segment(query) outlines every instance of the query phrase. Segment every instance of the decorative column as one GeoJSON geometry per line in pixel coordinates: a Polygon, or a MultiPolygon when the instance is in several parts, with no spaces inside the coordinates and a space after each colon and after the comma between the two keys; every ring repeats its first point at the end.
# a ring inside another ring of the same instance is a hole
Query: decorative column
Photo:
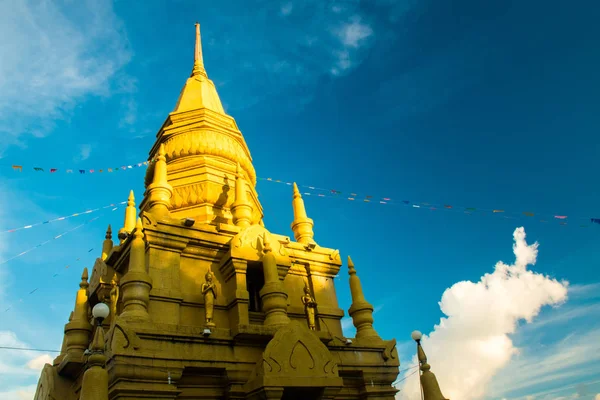
{"type": "Polygon", "coordinates": [[[287,300],[288,296],[284,289],[282,284],[279,279],[276,259],[268,240],[267,233],[265,233],[263,239],[263,250],[264,254],[262,262],[263,263],[264,285],[260,292],[265,317],[264,326],[281,326],[289,323],[289,318],[287,314],[287,300]]]}
{"type": "Polygon", "coordinates": [[[92,332],[92,327],[88,319],[89,307],[87,290],[89,285],[88,282],[88,269],[84,268],[79,286],[80,288],[77,292],[74,310],[69,322],[65,325],[66,351],[70,359],[75,360],[82,358],[85,350],[89,344],[90,336],[92,332]]]}
{"type": "Polygon", "coordinates": [[[252,207],[247,199],[246,188],[246,182],[243,178],[239,163],[238,162],[236,170],[235,199],[234,203],[232,205],[231,210],[233,218],[233,223],[237,226],[244,228],[251,225],[252,207]]]}
{"type": "Polygon", "coordinates": [[[101,258],[102,260],[106,260],[106,259],[110,253],[113,247],[112,234],[111,225],[109,224],[106,232],[105,239],[103,242],[101,258]]]}
{"type": "Polygon", "coordinates": [[[158,154],[154,166],[154,173],[152,183],[147,187],[146,194],[148,201],[148,208],[149,212],[158,217],[164,217],[169,215],[169,211],[171,206],[170,202],[173,192],[172,186],[168,183],[167,176],[167,166],[165,154],[164,144],[160,144],[158,154]]]}
{"type": "Polygon", "coordinates": [[[135,199],[133,190],[131,190],[128,198],[127,205],[125,212],[124,226],[119,231],[118,236],[121,245],[126,239],[130,233],[135,229],[136,221],[136,213],[135,199]]]}
{"type": "Polygon", "coordinates": [[[371,338],[381,340],[377,333],[373,327],[373,306],[365,300],[364,294],[360,280],[357,274],[350,256],[348,256],[349,280],[352,302],[348,312],[352,318],[354,326],[356,327],[356,338],[371,338]]]}
{"type": "Polygon", "coordinates": [[[427,357],[420,343],[422,336],[421,332],[415,331],[410,335],[417,344],[417,351],[421,372],[420,380],[423,391],[424,400],[449,400],[444,397],[434,374],[430,370],[430,366],[427,362],[427,357]]]}
{"type": "Polygon", "coordinates": [[[126,320],[134,322],[141,322],[149,320],[148,308],[149,300],[149,294],[152,287],[152,281],[147,272],[145,252],[145,243],[143,229],[141,219],[138,218],[131,244],[129,267],[128,271],[121,280],[121,288],[123,296],[123,310],[120,316],[126,320]]]}
{"type": "Polygon", "coordinates": [[[314,235],[313,229],[314,223],[312,219],[308,218],[303,200],[299,191],[296,183],[293,183],[293,200],[292,202],[294,214],[294,219],[291,225],[291,229],[293,230],[296,241],[306,245],[315,243],[313,239],[314,235]]]}

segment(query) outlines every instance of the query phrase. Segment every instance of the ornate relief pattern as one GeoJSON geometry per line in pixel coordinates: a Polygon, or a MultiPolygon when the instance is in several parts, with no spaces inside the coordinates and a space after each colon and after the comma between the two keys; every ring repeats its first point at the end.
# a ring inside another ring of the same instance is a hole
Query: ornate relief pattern
{"type": "Polygon", "coordinates": [[[169,139],[164,143],[167,161],[170,162],[178,158],[193,155],[211,155],[225,158],[233,162],[239,162],[244,171],[247,175],[247,179],[254,185],[256,185],[256,173],[249,157],[247,153],[240,143],[231,137],[224,133],[201,129],[177,135],[169,139]]]}
{"type": "Polygon", "coordinates": [[[304,326],[295,321],[279,330],[267,346],[262,357],[258,362],[253,376],[277,376],[311,378],[338,378],[337,364],[326,346],[304,326]]]}
{"type": "Polygon", "coordinates": [[[184,186],[174,188],[172,202],[174,208],[180,208],[208,202],[208,196],[207,185],[203,183],[184,186]]]}

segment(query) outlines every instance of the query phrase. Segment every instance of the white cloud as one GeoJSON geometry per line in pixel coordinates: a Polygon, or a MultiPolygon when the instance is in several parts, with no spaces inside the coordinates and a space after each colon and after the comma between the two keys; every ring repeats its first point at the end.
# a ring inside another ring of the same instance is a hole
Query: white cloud
{"type": "MultiPolygon", "coordinates": [[[[535,264],[538,252],[538,243],[528,245],[525,239],[525,232],[523,228],[519,228],[514,231],[514,242],[513,249],[516,259],[513,265],[507,265],[500,261],[496,265],[493,273],[485,274],[479,282],[464,281],[455,284],[444,292],[440,304],[441,311],[446,315],[428,336],[424,336],[422,343],[428,356],[433,371],[437,376],[443,393],[447,398],[466,400],[481,398],[485,394],[487,386],[494,375],[509,363],[512,356],[519,353],[508,334],[514,334],[520,320],[531,322],[544,305],[558,305],[567,300],[567,284],[528,270],[526,266],[535,264]]],[[[405,385],[397,398],[402,399],[417,399],[421,396],[416,385],[405,385]]]]}
{"type": "Polygon", "coordinates": [[[29,385],[27,386],[23,386],[13,389],[9,391],[0,392],[0,398],[4,400],[31,400],[34,396],[38,385],[29,385]]]}
{"type": "Polygon", "coordinates": [[[53,358],[48,354],[44,354],[42,355],[37,357],[27,362],[26,366],[30,369],[34,370],[38,372],[41,372],[45,364],[52,364],[53,358]]]}
{"type": "Polygon", "coordinates": [[[290,2],[288,2],[281,6],[281,7],[280,11],[283,16],[287,16],[290,15],[293,9],[293,4],[290,2]]]}
{"type": "MultiPolygon", "coordinates": [[[[7,349],[0,349],[0,389],[0,399],[5,400],[13,400],[32,399],[36,391],[38,378],[45,363],[52,363],[53,357],[49,354],[41,354],[38,352],[7,349]]],[[[29,348],[30,346],[20,340],[14,332],[10,331],[0,331],[0,346],[6,347],[23,348],[29,348]]]]}
{"type": "Polygon", "coordinates": [[[90,157],[92,148],[93,147],[89,144],[82,144],[84,145],[80,145],[79,153],[77,157],[76,156],[77,161],[82,161],[86,160],[90,157]]]}
{"type": "Polygon", "coordinates": [[[343,25],[337,30],[337,34],[344,46],[355,48],[359,47],[363,42],[366,38],[370,37],[373,33],[372,29],[369,25],[361,23],[360,17],[353,17],[351,22],[347,23],[343,25]]]}
{"type": "Polygon", "coordinates": [[[123,109],[124,113],[119,123],[119,127],[122,128],[128,127],[131,129],[135,124],[137,120],[137,114],[138,108],[137,103],[134,99],[130,97],[130,98],[123,100],[121,104],[123,109]]]}
{"type": "Polygon", "coordinates": [[[63,6],[55,2],[25,0],[16,2],[0,2],[0,37],[7,38],[0,48],[0,120],[0,131],[4,132],[0,153],[11,144],[23,144],[22,135],[44,136],[50,132],[56,119],[67,118],[76,102],[84,100],[87,95],[106,95],[110,93],[110,81],[130,59],[127,39],[112,8],[112,2],[108,0],[93,0],[70,2],[63,6]]]}

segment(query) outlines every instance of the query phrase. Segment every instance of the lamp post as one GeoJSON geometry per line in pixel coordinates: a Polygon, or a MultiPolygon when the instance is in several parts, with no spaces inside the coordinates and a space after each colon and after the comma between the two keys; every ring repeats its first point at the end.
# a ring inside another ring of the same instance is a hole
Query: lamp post
{"type": "Polygon", "coordinates": [[[107,318],[110,312],[110,310],[107,304],[103,303],[98,303],[93,307],[92,311],[92,315],[95,320],[96,320],[98,328],[99,327],[101,326],[103,321],[107,318]]]}
{"type": "Polygon", "coordinates": [[[430,366],[427,362],[427,357],[421,345],[422,333],[419,331],[414,331],[411,333],[411,337],[417,344],[417,353],[421,372],[420,379],[420,383],[424,400],[449,400],[444,397],[434,374],[430,370],[430,366]]]}
{"type": "Polygon", "coordinates": [[[104,367],[106,362],[106,357],[104,353],[105,342],[104,337],[104,329],[101,324],[108,316],[110,312],[109,307],[104,303],[97,303],[92,310],[92,315],[96,322],[96,328],[89,353],[88,360],[88,368],[85,372],[83,377],[80,400],[108,400],[108,373],[104,367]]]}

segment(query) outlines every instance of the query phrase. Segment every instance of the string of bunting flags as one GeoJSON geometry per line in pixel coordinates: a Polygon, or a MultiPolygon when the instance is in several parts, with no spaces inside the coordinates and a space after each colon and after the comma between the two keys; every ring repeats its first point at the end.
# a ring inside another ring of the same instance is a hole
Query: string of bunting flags
{"type": "Polygon", "coordinates": [[[12,164],[11,167],[14,171],[19,172],[23,172],[24,168],[43,173],[48,172],[51,174],[62,172],[69,174],[73,174],[73,173],[82,175],[88,173],[86,174],[101,173],[108,173],[117,172],[121,170],[126,170],[130,169],[139,168],[151,164],[153,160],[149,161],[145,161],[127,165],[120,165],[122,166],[94,169],[62,168],[44,168],[39,166],[27,167],[23,165],[19,164],[12,164]]]}
{"type": "MultiPolygon", "coordinates": [[[[42,242],[16,255],[6,259],[0,261],[0,266],[9,262],[43,246],[68,234],[102,217],[104,215],[102,214],[98,216],[86,221],[81,224],[70,229],[52,238],[42,242]]],[[[111,210],[114,211],[119,208],[116,207],[111,210]]]]}
{"type": "MultiPolygon", "coordinates": [[[[403,200],[397,201],[387,197],[378,197],[370,195],[362,195],[357,192],[343,192],[339,190],[306,185],[297,185],[304,190],[302,194],[306,196],[327,197],[367,203],[373,203],[386,205],[403,206],[417,209],[438,210],[444,210],[450,212],[457,212],[467,214],[487,214],[500,215],[504,218],[509,219],[516,219],[522,217],[540,217],[540,215],[529,211],[521,212],[512,212],[502,209],[490,209],[460,206],[448,204],[442,204],[422,202],[415,202],[408,200],[403,200]]],[[[580,217],[576,217],[558,214],[552,215],[542,215],[538,222],[546,223],[553,221],[558,223],[563,226],[567,225],[569,220],[574,221],[580,227],[588,227],[588,225],[580,222],[584,220],[592,224],[596,224],[600,225],[600,218],[580,217]]],[[[258,180],[282,184],[289,186],[293,185],[293,182],[270,178],[257,177],[258,180]]]]}
{"type": "MultiPolygon", "coordinates": [[[[19,257],[44,245],[65,235],[90,223],[104,216],[104,214],[102,214],[60,234],[49,240],[47,240],[9,259],[0,262],[0,265],[19,257]]],[[[51,278],[53,279],[59,276],[67,271],[74,264],[80,261],[83,256],[77,258],[70,264],[65,265],[64,267],[57,270],[52,274],[51,278]]],[[[29,291],[27,295],[31,296],[39,291],[39,287],[37,287],[29,291]]],[[[86,254],[91,253],[95,248],[91,248],[85,252],[86,254]]],[[[12,307],[12,304],[3,311],[8,312],[12,307]]],[[[112,209],[111,211],[114,211],[118,209],[118,206],[112,209]]],[[[23,297],[19,298],[19,302],[23,302],[23,297]]],[[[116,204],[113,204],[102,208],[107,208],[116,204]]],[[[117,204],[120,205],[124,204],[127,202],[122,202],[117,204]]]]}
{"type": "MultiPolygon", "coordinates": [[[[507,219],[515,219],[521,217],[541,217],[538,221],[544,223],[553,221],[557,222],[561,225],[567,225],[569,221],[584,220],[588,223],[600,225],[600,218],[588,217],[576,217],[559,214],[541,216],[535,213],[529,211],[519,212],[512,212],[502,209],[488,209],[472,207],[466,207],[448,204],[442,204],[423,202],[415,202],[408,200],[404,200],[396,201],[389,197],[379,197],[371,195],[361,195],[357,192],[344,192],[334,189],[330,189],[307,185],[297,185],[307,190],[303,194],[307,196],[313,195],[319,197],[334,197],[351,201],[361,201],[365,203],[373,203],[387,205],[395,205],[432,210],[443,210],[463,213],[467,214],[488,213],[501,216],[507,219]]],[[[52,173],[64,172],[68,174],[73,173],[77,173],[81,175],[97,173],[109,173],[143,167],[150,164],[155,160],[151,160],[112,168],[94,169],[66,169],[34,167],[29,167],[35,172],[47,172],[52,173]]],[[[258,177],[258,181],[265,181],[283,184],[291,186],[292,182],[277,179],[258,177]]],[[[21,172],[25,169],[23,165],[11,165],[12,169],[17,172],[21,172]]],[[[588,227],[588,224],[583,223],[576,221],[574,225],[581,227],[588,227]]],[[[19,229],[27,229],[23,227],[19,229]]]]}
{"type": "MultiPolygon", "coordinates": [[[[65,272],[76,263],[80,261],[82,257],[78,257],[70,264],[68,264],[58,270],[50,277],[53,279],[59,276],[63,273],[65,272]]],[[[39,287],[37,287],[27,293],[28,297],[39,291],[39,287]]],[[[4,311],[4,312],[8,312],[12,307],[12,305],[9,305],[4,311]]],[[[23,297],[22,297],[18,299],[19,304],[23,302],[23,297]]],[[[87,253],[91,253],[94,249],[95,248],[90,248],[87,252],[87,253]]]]}
{"type": "Polygon", "coordinates": [[[126,204],[126,201],[116,203],[112,203],[108,205],[101,207],[67,215],[52,219],[40,222],[2,231],[0,233],[10,233],[26,229],[28,229],[42,225],[48,224],[54,222],[66,220],[70,218],[84,215],[93,213],[110,207],[114,207],[112,211],[116,210],[116,206],[126,204]]]}

